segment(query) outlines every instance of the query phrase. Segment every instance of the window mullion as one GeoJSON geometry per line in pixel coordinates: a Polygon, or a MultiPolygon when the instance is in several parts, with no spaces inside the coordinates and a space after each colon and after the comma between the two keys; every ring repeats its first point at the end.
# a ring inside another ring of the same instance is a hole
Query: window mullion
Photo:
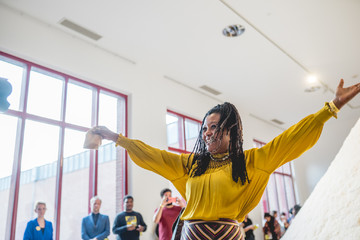
{"type": "Polygon", "coordinates": [[[187,148],[185,147],[187,146],[186,143],[186,135],[185,122],[185,118],[182,118],[182,131],[183,129],[182,133],[183,141],[184,145],[182,149],[184,149],[186,151],[187,148]]]}
{"type": "MultiPolygon", "coordinates": [[[[90,150],[90,154],[89,175],[89,185],[88,200],[89,198],[88,205],[88,210],[89,214],[91,212],[90,199],[97,194],[97,186],[98,166],[98,150],[90,150]]],[[[100,93],[99,89],[95,88],[94,90],[93,88],[92,103],[92,118],[91,122],[92,126],[96,126],[98,124],[99,106],[99,97],[100,93]]]]}
{"type": "Polygon", "coordinates": [[[26,67],[24,71],[25,82],[24,86],[21,91],[25,95],[20,101],[20,105],[21,117],[18,121],[17,135],[16,138],[15,151],[13,169],[10,189],[8,215],[7,228],[6,239],[14,240],[15,238],[17,215],[18,204],[19,196],[20,180],[21,170],[21,162],[23,147],[24,139],[25,117],[26,108],[27,104],[27,100],[29,85],[30,73],[31,65],[28,63],[26,63],[26,67]],[[9,217],[11,217],[11,221],[9,221],[9,217]],[[9,223],[11,227],[8,227],[9,223]]]}
{"type": "Polygon", "coordinates": [[[60,127],[59,140],[58,159],[56,179],[55,201],[54,218],[55,224],[54,222],[55,228],[55,239],[58,240],[60,239],[60,230],[61,208],[62,190],[63,168],[64,145],[65,129],[66,106],[67,99],[68,79],[68,77],[66,77],[63,86],[63,90],[62,99],[60,127]]]}
{"type": "Polygon", "coordinates": [[[16,226],[17,218],[17,214],[19,195],[20,182],[21,168],[21,162],[23,147],[24,139],[24,135],[25,119],[19,117],[18,122],[17,133],[16,137],[15,150],[13,168],[11,180],[9,200],[8,213],[7,220],[6,235],[5,239],[15,240],[16,226]]]}

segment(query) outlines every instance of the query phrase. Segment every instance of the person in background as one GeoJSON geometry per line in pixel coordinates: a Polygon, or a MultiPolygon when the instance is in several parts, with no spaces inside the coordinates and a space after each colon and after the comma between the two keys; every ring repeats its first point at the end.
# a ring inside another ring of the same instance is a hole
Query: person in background
{"type": "Polygon", "coordinates": [[[301,208],[301,206],[297,204],[293,207],[293,215],[296,216],[299,212],[301,208]]]}
{"type": "Polygon", "coordinates": [[[290,225],[292,221],[292,220],[294,217],[293,212],[293,208],[290,208],[288,212],[289,216],[287,220],[290,225]]]}
{"type": "Polygon", "coordinates": [[[100,214],[100,209],[102,201],[101,200],[98,196],[94,196],[90,201],[91,210],[91,214],[87,216],[82,219],[82,232],[81,236],[83,240],[105,240],[110,234],[110,224],[109,217],[106,215],[100,214]]]}
{"type": "Polygon", "coordinates": [[[248,217],[248,213],[245,217],[245,218],[243,222],[243,226],[245,234],[245,240],[255,240],[255,235],[253,234],[253,230],[257,229],[256,228],[255,224],[254,226],[252,220],[248,217]]]}
{"type": "Polygon", "coordinates": [[[45,220],[44,216],[47,209],[46,207],[46,203],[42,202],[37,202],[35,206],[35,213],[37,213],[37,218],[28,222],[24,233],[23,240],[53,240],[53,227],[51,222],[46,220],[45,220]]]}
{"type": "Polygon", "coordinates": [[[295,217],[298,213],[300,211],[301,207],[300,205],[296,204],[297,205],[293,205],[295,206],[289,210],[289,214],[291,215],[288,219],[288,223],[291,224],[295,217]]]}
{"type": "Polygon", "coordinates": [[[160,191],[161,201],[160,206],[155,211],[153,218],[154,223],[159,224],[159,240],[170,240],[172,236],[172,227],[181,210],[184,206],[183,202],[177,197],[175,198],[172,197],[172,191],[168,188],[166,188],[160,191]],[[172,204],[175,203],[179,205],[180,206],[174,205],[172,204]]]}
{"type": "Polygon", "coordinates": [[[282,237],[285,233],[285,232],[289,226],[288,219],[287,221],[286,213],[284,212],[282,212],[280,216],[280,222],[279,222],[281,229],[281,235],[282,237]]]}
{"type": "Polygon", "coordinates": [[[278,222],[273,216],[268,213],[266,213],[265,212],[264,217],[266,220],[265,226],[264,229],[264,233],[269,236],[271,236],[272,237],[268,239],[278,240],[281,236],[281,230],[280,226],[278,222]]]}
{"type": "Polygon", "coordinates": [[[181,234],[182,240],[207,239],[203,230],[211,225],[213,230],[209,232],[213,239],[242,239],[239,223],[243,221],[246,215],[257,206],[260,201],[271,174],[282,165],[297,158],[310,148],[318,141],[325,123],[332,117],[336,118],[339,110],[360,92],[360,82],[344,89],[344,81],[341,79],[336,91],[334,99],[327,103],[317,112],[309,115],[260,148],[254,148],[243,151],[243,129],[239,112],[233,104],[226,102],[213,107],[205,114],[194,150],[189,154],[177,154],[155,148],[141,141],[128,138],[119,133],[114,132],[103,126],[96,126],[89,130],[94,134],[98,134],[104,139],[114,141],[116,145],[125,148],[133,161],[139,166],[170,180],[187,202],[187,206],[181,216],[184,223],[181,234]],[[226,231],[220,233],[215,230],[221,227],[232,233],[225,235],[226,231]]]}
{"type": "Polygon", "coordinates": [[[278,213],[275,209],[273,212],[272,210],[272,215],[277,221],[278,219],[278,213]]]}
{"type": "Polygon", "coordinates": [[[134,201],[133,196],[128,195],[123,198],[124,210],[123,212],[119,213],[116,217],[114,221],[113,227],[112,229],[113,233],[118,235],[117,238],[119,240],[139,240],[140,234],[142,232],[146,232],[147,226],[145,223],[141,214],[137,212],[133,211],[133,207],[134,201]]]}

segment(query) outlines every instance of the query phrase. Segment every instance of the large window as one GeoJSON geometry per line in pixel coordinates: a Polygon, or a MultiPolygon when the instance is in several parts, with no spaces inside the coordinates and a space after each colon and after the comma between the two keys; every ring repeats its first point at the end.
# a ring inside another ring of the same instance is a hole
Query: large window
{"type": "Polygon", "coordinates": [[[166,117],[167,131],[167,138],[168,146],[169,150],[174,152],[181,153],[187,153],[192,152],[195,144],[198,137],[201,126],[201,121],[194,119],[172,111],[168,110],[166,117]]]}
{"type": "MultiPolygon", "coordinates": [[[[116,147],[113,143],[105,141],[98,150],[88,150],[83,148],[86,131],[94,125],[104,125],[116,132],[121,132],[127,136],[127,99],[125,95],[104,88],[4,53],[0,51],[0,77],[7,78],[14,89],[8,99],[11,105],[8,111],[0,114],[0,129],[2,137],[0,140],[2,165],[0,169],[0,196],[6,207],[0,209],[0,239],[22,239],[27,222],[37,217],[34,211],[35,204],[39,201],[47,202],[47,210],[45,218],[53,223],[54,231],[54,239],[65,239],[81,238],[81,219],[89,214],[89,199],[96,195],[103,199],[102,213],[109,215],[112,222],[118,210],[115,206],[122,206],[121,199],[127,193],[126,180],[126,158],[125,151],[116,147]]],[[[112,234],[109,239],[116,239],[112,234]]]]}
{"type": "MultiPolygon", "coordinates": [[[[168,110],[166,115],[167,135],[168,149],[173,152],[178,153],[191,153],[198,137],[201,126],[201,121],[197,120],[175,112],[168,110]]],[[[172,195],[181,198],[180,194],[173,185],[169,181],[169,187],[172,191],[172,195]]]]}
{"type": "MultiPolygon", "coordinates": [[[[289,162],[274,171],[275,172],[271,175],[267,186],[261,201],[262,205],[261,205],[263,213],[267,212],[270,213],[273,211],[277,211],[279,217],[282,212],[285,212],[289,218],[288,213],[289,209],[293,207],[296,203],[292,170],[291,169],[291,162],[289,162]]],[[[257,140],[254,140],[254,147],[260,148],[266,144],[257,140]]]]}

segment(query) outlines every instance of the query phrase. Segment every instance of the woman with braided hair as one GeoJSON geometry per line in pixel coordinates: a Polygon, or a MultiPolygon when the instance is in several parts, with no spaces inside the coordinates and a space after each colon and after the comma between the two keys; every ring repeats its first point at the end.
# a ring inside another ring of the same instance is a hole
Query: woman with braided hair
{"type": "Polygon", "coordinates": [[[238,222],[242,222],[246,214],[250,212],[259,202],[272,172],[282,165],[298,157],[315,144],[320,136],[324,123],[332,117],[336,117],[338,110],[360,92],[360,83],[347,88],[343,88],[344,82],[342,78],[337,88],[334,100],[328,103],[316,113],[309,115],[261,148],[257,149],[243,150],[243,131],[240,117],[235,106],[229,103],[220,104],[211,109],[204,117],[199,135],[192,154],[176,154],[154,148],[138,140],[129,139],[120,134],[115,133],[102,126],[94,127],[90,131],[101,136],[102,138],[114,141],[116,145],[125,148],[133,161],[141,167],[154,172],[171,181],[188,203],[181,217],[184,223],[181,235],[181,240],[194,239],[241,239],[241,234],[238,222]]]}

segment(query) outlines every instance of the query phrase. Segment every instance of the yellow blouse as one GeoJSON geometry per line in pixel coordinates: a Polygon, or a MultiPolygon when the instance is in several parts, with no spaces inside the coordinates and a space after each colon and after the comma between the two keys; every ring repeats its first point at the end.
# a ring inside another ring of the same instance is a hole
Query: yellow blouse
{"type": "Polygon", "coordinates": [[[237,184],[232,180],[231,163],[215,168],[209,168],[203,175],[191,178],[188,175],[192,159],[188,161],[189,154],[176,154],[154,148],[138,140],[132,140],[120,135],[117,144],[125,148],[133,161],[141,167],[156,173],[171,181],[187,202],[187,207],[182,215],[181,219],[186,220],[198,219],[207,220],[217,220],[220,218],[234,219],[239,221],[243,221],[245,215],[251,211],[260,201],[270,176],[272,172],[282,165],[298,157],[315,144],[320,136],[324,123],[335,114],[330,110],[327,102],[324,107],[316,113],[308,116],[278,136],[260,149],[255,148],[244,151],[247,170],[250,182],[242,185],[240,179],[237,184]]]}

